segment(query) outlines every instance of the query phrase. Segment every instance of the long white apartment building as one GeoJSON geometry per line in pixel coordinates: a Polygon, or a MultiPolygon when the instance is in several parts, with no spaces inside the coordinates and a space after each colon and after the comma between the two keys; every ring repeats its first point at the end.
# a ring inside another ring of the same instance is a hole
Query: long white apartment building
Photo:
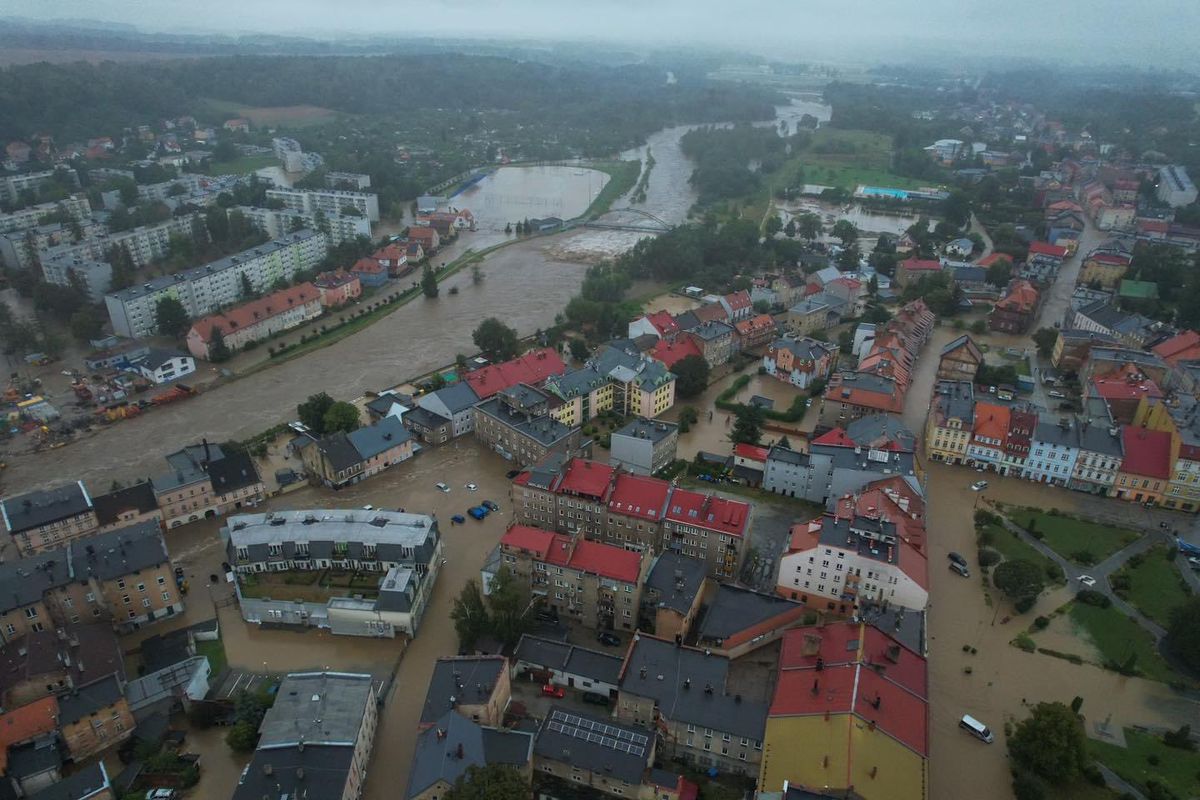
{"type": "Polygon", "coordinates": [[[0,234],[15,232],[37,227],[42,224],[44,218],[64,210],[77,221],[90,217],[92,208],[85,194],[76,194],[61,201],[37,204],[9,213],[0,214],[0,234]]]}
{"type": "Polygon", "coordinates": [[[81,237],[80,241],[107,233],[107,227],[89,217],[71,224],[56,223],[43,224],[23,230],[0,233],[0,262],[10,269],[26,270],[37,261],[44,260],[44,254],[51,249],[61,246],[72,246],[76,241],[76,232],[81,237]]]}
{"type": "MultiPolygon", "coordinates": [[[[237,206],[234,210],[241,212],[245,218],[274,238],[300,228],[318,229],[315,215],[289,209],[273,209],[244,206],[237,206]]],[[[366,217],[358,217],[338,214],[326,216],[327,232],[331,245],[336,245],[346,240],[361,236],[373,238],[371,220],[366,217]]]]}
{"type": "Polygon", "coordinates": [[[352,207],[372,222],[379,222],[378,195],[371,193],[329,189],[323,190],[309,190],[286,188],[267,189],[266,197],[281,200],[287,209],[314,215],[318,209],[328,216],[341,214],[344,207],[352,207]]]}
{"type": "Polygon", "coordinates": [[[179,299],[190,318],[204,316],[240,300],[242,295],[242,276],[245,275],[256,292],[264,290],[281,278],[289,280],[299,271],[316,267],[328,253],[328,237],[318,231],[304,230],[284,235],[262,245],[199,267],[159,278],[106,295],[105,302],[115,334],[133,338],[143,337],[156,332],[155,312],[158,301],[166,297],[179,299]]]}
{"type": "Polygon", "coordinates": [[[1159,169],[1159,180],[1156,192],[1158,199],[1174,208],[1185,206],[1197,201],[1198,190],[1184,167],[1176,165],[1169,165],[1159,169]]]}
{"type": "Polygon", "coordinates": [[[152,202],[165,200],[181,193],[173,187],[179,186],[183,188],[182,194],[190,194],[198,192],[212,180],[209,176],[192,173],[182,173],[176,178],[158,183],[137,185],[138,200],[143,202],[147,201],[152,202]]]}
{"type": "Polygon", "coordinates": [[[77,172],[71,168],[58,168],[53,169],[7,176],[0,176],[0,201],[11,203],[15,202],[20,198],[20,194],[26,190],[36,190],[44,184],[54,181],[56,171],[61,170],[66,173],[70,183],[79,188],[79,181],[77,172]]]}
{"type": "Polygon", "coordinates": [[[112,266],[108,261],[77,256],[43,259],[41,264],[43,276],[46,282],[62,286],[70,286],[72,273],[77,277],[92,302],[102,302],[106,293],[110,291],[112,283],[112,266]]]}
{"type": "MultiPolygon", "coordinates": [[[[171,235],[191,237],[193,233],[193,217],[173,217],[163,222],[110,234],[104,231],[102,227],[88,222],[83,223],[85,238],[73,243],[63,240],[68,237],[47,240],[46,246],[38,248],[38,257],[44,267],[50,261],[76,262],[81,261],[105,261],[112,245],[121,246],[127,251],[137,267],[168,255],[171,235]]],[[[28,249],[18,234],[2,234],[0,238],[0,259],[17,268],[27,268],[31,260],[28,249]],[[10,237],[17,237],[15,245],[10,237]]],[[[60,282],[47,277],[50,282],[60,282]]]]}

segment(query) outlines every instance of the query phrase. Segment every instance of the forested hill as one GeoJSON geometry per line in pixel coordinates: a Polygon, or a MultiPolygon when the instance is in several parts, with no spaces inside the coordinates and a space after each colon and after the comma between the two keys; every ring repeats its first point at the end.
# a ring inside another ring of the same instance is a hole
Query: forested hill
{"type": "Polygon", "coordinates": [[[254,106],[314,105],[354,114],[403,114],[408,110],[431,108],[510,111],[555,118],[576,125],[615,126],[635,140],[670,123],[765,119],[772,115],[771,104],[780,99],[771,91],[757,87],[711,83],[698,74],[676,73],[679,82],[668,86],[662,69],[643,66],[553,66],[530,61],[442,53],[437,55],[308,57],[304,56],[226,57],[144,63],[56,64],[41,63],[0,69],[0,142],[47,130],[65,141],[116,133],[128,125],[188,114],[203,118],[205,97],[254,106]]]}

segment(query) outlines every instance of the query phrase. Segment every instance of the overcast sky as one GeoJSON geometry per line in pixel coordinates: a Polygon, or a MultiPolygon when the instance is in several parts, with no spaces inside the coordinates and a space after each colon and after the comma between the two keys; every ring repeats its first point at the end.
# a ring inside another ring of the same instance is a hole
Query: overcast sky
{"type": "Polygon", "coordinates": [[[92,19],[133,24],[145,30],[247,32],[251,31],[326,37],[342,33],[388,33],[460,37],[587,38],[642,45],[694,43],[754,51],[795,60],[818,57],[850,61],[870,61],[914,55],[969,58],[974,54],[1130,63],[1162,67],[1196,67],[1195,31],[1200,29],[1200,0],[845,0],[420,0],[74,0],[0,0],[0,14],[48,19],[92,19]]]}

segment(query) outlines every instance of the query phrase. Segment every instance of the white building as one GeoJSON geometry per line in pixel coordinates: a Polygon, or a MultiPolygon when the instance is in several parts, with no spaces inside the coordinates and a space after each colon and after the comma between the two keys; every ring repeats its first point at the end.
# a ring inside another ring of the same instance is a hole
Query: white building
{"type": "Polygon", "coordinates": [[[39,187],[56,179],[56,172],[63,171],[68,182],[78,189],[79,185],[78,175],[74,169],[62,167],[60,168],[0,177],[0,202],[15,203],[19,200],[22,192],[29,190],[36,191],[39,187]]]}
{"type": "Polygon", "coordinates": [[[194,193],[200,191],[210,179],[206,176],[194,173],[184,173],[173,179],[153,184],[138,184],[137,189],[139,202],[160,202],[177,195],[194,193]]]}
{"type": "Polygon", "coordinates": [[[304,170],[303,151],[301,145],[295,139],[288,137],[277,137],[272,139],[272,144],[275,155],[281,162],[286,172],[299,172],[304,170]]]}
{"type": "Polygon", "coordinates": [[[1159,181],[1156,194],[1159,200],[1175,208],[1193,204],[1197,199],[1197,189],[1183,166],[1176,165],[1169,165],[1159,169],[1159,181]]]}
{"type": "Polygon", "coordinates": [[[64,211],[77,221],[90,217],[91,207],[86,195],[78,194],[61,201],[37,204],[9,213],[0,214],[0,233],[9,233],[35,227],[41,224],[45,217],[64,211]]]}
{"type": "Polygon", "coordinates": [[[290,280],[296,272],[316,267],[327,254],[328,240],[324,234],[309,229],[286,235],[254,248],[190,270],[154,279],[146,283],[106,295],[105,302],[115,334],[132,338],[147,336],[156,330],[155,312],[158,301],[166,297],[173,297],[179,300],[190,317],[201,317],[240,300],[243,292],[242,275],[246,276],[254,290],[262,291],[281,279],[290,280]]]}
{"type": "Polygon", "coordinates": [[[110,263],[106,261],[75,256],[63,256],[42,259],[42,273],[46,282],[62,286],[70,286],[72,274],[80,281],[92,302],[100,303],[111,288],[112,276],[112,268],[110,263]]]}
{"type": "MultiPolygon", "coordinates": [[[[299,228],[317,229],[315,215],[288,209],[272,209],[243,206],[239,206],[235,210],[240,211],[247,220],[264,231],[274,239],[299,228]]],[[[337,214],[325,216],[330,244],[335,246],[346,240],[362,236],[373,238],[371,221],[366,216],[360,217],[337,214]]]]}
{"type": "Polygon", "coordinates": [[[193,356],[177,351],[151,348],[146,354],[132,363],[131,368],[155,384],[164,384],[193,373],[197,370],[193,356]]]}
{"type": "Polygon", "coordinates": [[[939,139],[931,145],[924,148],[925,152],[942,163],[952,163],[958,156],[966,151],[966,146],[963,141],[955,139],[939,139]]]}
{"type": "Polygon", "coordinates": [[[330,171],[325,174],[325,181],[327,188],[334,189],[344,188],[346,185],[353,186],[354,190],[360,190],[370,188],[371,184],[371,180],[370,176],[366,174],[330,171]]]}
{"type": "Polygon", "coordinates": [[[307,190],[287,188],[268,189],[266,193],[268,198],[282,201],[287,209],[314,215],[320,209],[327,217],[343,213],[343,209],[349,207],[353,208],[373,222],[379,221],[378,196],[372,193],[337,190],[307,190]]]}

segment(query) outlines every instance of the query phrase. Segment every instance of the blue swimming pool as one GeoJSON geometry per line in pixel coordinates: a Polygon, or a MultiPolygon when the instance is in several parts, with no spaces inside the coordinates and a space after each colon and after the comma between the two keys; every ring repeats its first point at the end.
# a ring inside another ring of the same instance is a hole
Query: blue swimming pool
{"type": "Polygon", "coordinates": [[[872,197],[884,197],[902,200],[909,200],[909,192],[904,190],[880,187],[861,186],[858,193],[863,196],[872,197]]]}

